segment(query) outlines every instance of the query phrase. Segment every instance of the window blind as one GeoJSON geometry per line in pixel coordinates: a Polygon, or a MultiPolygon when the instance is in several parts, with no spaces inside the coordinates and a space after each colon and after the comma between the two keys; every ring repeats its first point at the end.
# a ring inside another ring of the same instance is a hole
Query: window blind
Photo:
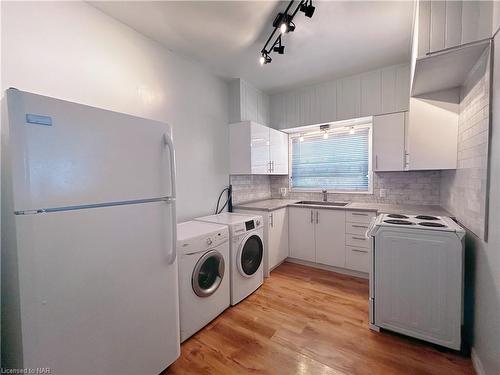
{"type": "Polygon", "coordinates": [[[328,139],[323,139],[323,134],[313,135],[304,137],[302,143],[297,136],[292,138],[292,158],[291,187],[298,189],[322,189],[342,191],[355,191],[366,192],[370,188],[369,165],[369,142],[370,128],[360,128],[353,134],[349,134],[349,131],[335,132],[330,133],[328,139]]]}

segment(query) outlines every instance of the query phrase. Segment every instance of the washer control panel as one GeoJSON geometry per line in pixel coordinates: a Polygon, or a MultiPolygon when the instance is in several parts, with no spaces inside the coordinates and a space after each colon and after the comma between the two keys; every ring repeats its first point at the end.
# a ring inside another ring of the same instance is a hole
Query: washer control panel
{"type": "Polygon", "coordinates": [[[192,238],[182,241],[178,241],[178,249],[184,254],[189,254],[201,251],[202,250],[208,250],[219,246],[224,243],[228,241],[229,237],[229,233],[227,229],[219,231],[213,232],[209,234],[205,234],[192,238]]]}
{"type": "Polygon", "coordinates": [[[258,216],[254,218],[241,223],[233,224],[232,231],[233,229],[233,235],[240,235],[245,233],[246,232],[258,229],[262,227],[262,216],[258,216]]]}

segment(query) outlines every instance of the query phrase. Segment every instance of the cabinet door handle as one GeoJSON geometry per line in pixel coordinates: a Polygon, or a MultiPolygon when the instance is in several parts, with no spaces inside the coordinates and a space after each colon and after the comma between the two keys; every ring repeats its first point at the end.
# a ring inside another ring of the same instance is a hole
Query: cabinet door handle
{"type": "Polygon", "coordinates": [[[367,253],[368,251],[369,250],[364,250],[355,248],[351,248],[351,250],[356,252],[367,253]]]}
{"type": "Polygon", "coordinates": [[[354,216],[368,216],[368,214],[366,213],[358,213],[352,212],[354,213],[350,213],[354,216]]]}
{"type": "Polygon", "coordinates": [[[270,226],[273,227],[274,225],[273,214],[271,214],[270,217],[270,226]]]}
{"type": "Polygon", "coordinates": [[[351,224],[352,227],[357,228],[363,228],[367,229],[369,227],[367,226],[359,225],[351,224]]]}
{"type": "Polygon", "coordinates": [[[378,155],[375,155],[375,170],[378,170],[378,155]]]}
{"type": "Polygon", "coordinates": [[[319,221],[319,211],[316,211],[316,222],[318,225],[319,221]]]}
{"type": "Polygon", "coordinates": [[[310,215],[310,222],[313,223],[313,210],[311,210],[310,215]]]}
{"type": "Polygon", "coordinates": [[[367,239],[363,237],[351,236],[352,239],[361,240],[365,241],[367,239]]]}

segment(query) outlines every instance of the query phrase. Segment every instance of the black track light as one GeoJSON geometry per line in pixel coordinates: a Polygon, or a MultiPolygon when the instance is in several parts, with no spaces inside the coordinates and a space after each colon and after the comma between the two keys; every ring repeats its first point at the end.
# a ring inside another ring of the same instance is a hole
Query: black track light
{"type": "Polygon", "coordinates": [[[281,37],[280,35],[276,42],[273,48],[273,51],[276,52],[281,55],[284,54],[284,47],[281,42],[281,37]],[[277,44],[279,45],[276,45],[277,44]]]}
{"type": "Polygon", "coordinates": [[[312,17],[315,11],[315,7],[313,5],[312,0],[290,0],[285,10],[277,14],[273,22],[273,26],[274,28],[260,52],[261,54],[259,60],[261,65],[268,64],[273,60],[269,55],[273,52],[281,55],[284,54],[284,47],[282,44],[282,38],[283,34],[295,31],[294,18],[299,11],[303,12],[308,18],[312,17]],[[293,10],[292,8],[293,4],[297,4],[293,10]]]}
{"type": "Polygon", "coordinates": [[[312,4],[312,0],[306,0],[305,2],[301,4],[300,9],[305,15],[306,17],[310,18],[313,16],[315,9],[315,8],[312,4]]]}

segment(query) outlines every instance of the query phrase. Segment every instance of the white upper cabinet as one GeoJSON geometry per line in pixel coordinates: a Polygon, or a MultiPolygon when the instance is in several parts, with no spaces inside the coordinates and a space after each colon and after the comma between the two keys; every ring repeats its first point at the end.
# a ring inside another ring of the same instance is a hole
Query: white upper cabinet
{"type": "Polygon", "coordinates": [[[373,115],[381,114],[385,114],[404,111],[408,110],[409,105],[410,85],[410,65],[404,64],[405,65],[393,66],[381,69],[381,110],[373,115]]]}
{"type": "Polygon", "coordinates": [[[270,121],[270,100],[268,95],[254,87],[244,80],[236,79],[229,83],[229,121],[232,123],[243,121],[254,121],[260,124],[264,124],[269,125],[270,121]]]}
{"type": "Polygon", "coordinates": [[[374,71],[365,73],[361,75],[361,116],[367,116],[381,113],[382,111],[381,79],[381,73],[379,69],[374,71]]]}
{"type": "Polygon", "coordinates": [[[230,174],[288,174],[288,134],[279,131],[257,123],[248,121],[228,125],[230,126],[230,174]]]}
{"type": "Polygon", "coordinates": [[[269,128],[259,124],[254,123],[250,123],[250,131],[251,167],[251,174],[265,174],[269,173],[270,169],[270,137],[269,128]]]}
{"type": "Polygon", "coordinates": [[[270,174],[284,175],[288,175],[288,170],[289,152],[289,141],[288,134],[268,127],[270,141],[269,146],[270,154],[269,159],[271,163],[271,170],[270,174]]]}
{"type": "Polygon", "coordinates": [[[359,75],[357,75],[337,80],[337,116],[336,120],[345,120],[360,117],[361,97],[361,80],[359,75]]]}
{"type": "Polygon", "coordinates": [[[457,89],[450,90],[426,95],[422,97],[410,99],[410,107],[407,131],[407,144],[406,148],[407,156],[407,169],[412,170],[429,170],[456,169],[457,165],[457,155],[458,133],[459,93],[457,89]]]}
{"type": "Polygon", "coordinates": [[[391,114],[375,116],[373,118],[373,161],[372,163],[374,171],[405,171],[405,116],[406,112],[399,112],[391,114]]]}
{"type": "Polygon", "coordinates": [[[416,4],[411,65],[411,95],[416,96],[433,92],[442,91],[461,86],[467,75],[489,44],[489,40],[492,36],[493,18],[493,2],[489,1],[418,0],[416,4]]]}
{"type": "Polygon", "coordinates": [[[419,58],[442,50],[446,48],[456,47],[465,44],[481,40],[492,36],[492,22],[493,2],[489,1],[434,0],[419,0],[417,3],[414,26],[414,34],[416,37],[413,42],[417,44],[415,57],[419,58]]]}
{"type": "Polygon", "coordinates": [[[403,64],[388,67],[336,80],[282,93],[271,95],[270,100],[270,106],[271,126],[277,129],[284,129],[302,126],[320,124],[341,120],[404,111],[408,110],[410,83],[410,64],[403,64]]]}

